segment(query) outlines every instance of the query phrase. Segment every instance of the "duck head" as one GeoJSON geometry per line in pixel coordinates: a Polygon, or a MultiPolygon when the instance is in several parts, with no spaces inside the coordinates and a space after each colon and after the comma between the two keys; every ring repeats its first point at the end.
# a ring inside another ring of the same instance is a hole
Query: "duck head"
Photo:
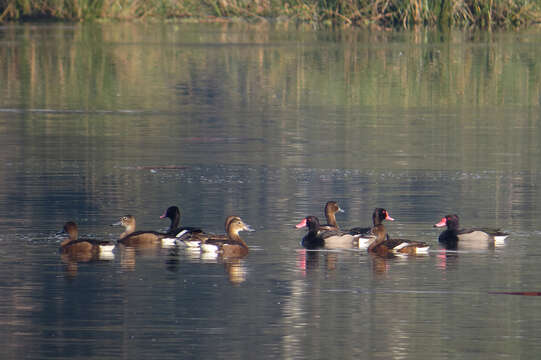
{"type": "Polygon", "coordinates": [[[331,213],[333,214],[337,212],[342,212],[343,214],[344,210],[342,209],[341,209],[336,201],[328,201],[325,206],[325,213],[327,214],[331,213]]]}
{"type": "Polygon", "coordinates": [[[136,225],[136,221],[134,216],[130,215],[124,215],[116,222],[110,225],[115,226],[122,226],[127,230],[134,230],[136,225]]]}
{"type": "Polygon", "coordinates": [[[160,217],[161,219],[168,218],[172,220],[174,220],[178,217],[180,217],[180,211],[178,207],[176,206],[170,206],[160,217]]]}
{"type": "Polygon", "coordinates": [[[76,223],[72,221],[69,221],[64,224],[62,231],[58,232],[57,235],[63,235],[67,234],[68,235],[70,240],[77,240],[78,236],[78,229],[76,223]]]}
{"type": "Polygon", "coordinates": [[[436,225],[435,223],[433,227],[442,227],[446,226],[450,229],[453,229],[458,228],[459,224],[459,219],[458,215],[454,214],[450,214],[443,217],[436,225]]]}
{"type": "Polygon", "coordinates": [[[394,218],[390,217],[390,216],[387,210],[383,208],[376,208],[373,213],[373,219],[374,225],[379,224],[384,220],[392,221],[396,220],[394,218]]]}
{"type": "Polygon", "coordinates": [[[250,232],[255,231],[251,226],[245,223],[238,217],[233,217],[230,222],[228,226],[228,233],[231,235],[238,236],[239,232],[242,231],[248,231],[250,232]]]}
{"type": "Polygon", "coordinates": [[[318,230],[320,226],[319,220],[317,217],[313,216],[308,216],[302,220],[296,226],[296,228],[300,228],[307,227],[310,231],[314,230],[318,230]]]}

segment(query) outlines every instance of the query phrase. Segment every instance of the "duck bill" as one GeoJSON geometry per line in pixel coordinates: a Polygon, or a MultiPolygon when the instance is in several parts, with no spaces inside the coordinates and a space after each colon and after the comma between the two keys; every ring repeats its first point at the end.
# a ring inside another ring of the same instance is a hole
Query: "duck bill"
{"type": "Polygon", "coordinates": [[[307,226],[307,219],[305,218],[295,226],[297,227],[295,228],[299,229],[307,226]]]}
{"type": "Polygon", "coordinates": [[[346,213],[345,212],[342,208],[338,208],[338,212],[342,213],[346,213]]]}
{"type": "Polygon", "coordinates": [[[160,217],[160,219],[163,219],[167,217],[166,214],[166,212],[164,212],[160,217]]]}
{"type": "Polygon", "coordinates": [[[446,219],[445,217],[441,219],[439,223],[438,221],[438,223],[433,225],[435,227],[442,227],[446,226],[446,219]]]}
{"type": "Polygon", "coordinates": [[[385,220],[392,221],[396,220],[395,219],[391,217],[390,217],[388,213],[386,213],[386,215],[385,220]]]}
{"type": "Polygon", "coordinates": [[[122,225],[122,222],[121,221],[117,221],[117,222],[111,224],[111,226],[118,226],[122,225]]]}
{"type": "Polygon", "coordinates": [[[250,232],[254,232],[256,230],[254,229],[249,225],[248,224],[244,224],[244,228],[242,228],[246,231],[250,232]]]}

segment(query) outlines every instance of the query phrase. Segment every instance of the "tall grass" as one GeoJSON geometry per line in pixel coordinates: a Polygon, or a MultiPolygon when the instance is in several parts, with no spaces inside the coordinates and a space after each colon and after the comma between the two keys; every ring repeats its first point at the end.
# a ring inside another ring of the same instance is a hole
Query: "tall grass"
{"type": "Polygon", "coordinates": [[[312,23],[314,26],[325,25],[334,25],[373,26],[385,28],[400,27],[406,28],[421,25],[439,25],[473,26],[482,28],[503,27],[521,27],[541,22],[541,0],[0,0],[0,21],[42,18],[77,21],[99,19],[129,20],[151,18],[193,18],[197,20],[221,20],[225,18],[272,19],[312,23]]]}

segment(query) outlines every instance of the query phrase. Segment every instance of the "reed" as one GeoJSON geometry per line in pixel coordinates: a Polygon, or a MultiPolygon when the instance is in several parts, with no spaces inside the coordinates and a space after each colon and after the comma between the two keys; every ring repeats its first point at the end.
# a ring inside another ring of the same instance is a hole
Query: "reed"
{"type": "Polygon", "coordinates": [[[147,19],[190,18],[201,21],[222,21],[228,18],[240,18],[250,20],[267,20],[272,19],[310,23],[315,26],[334,25],[368,26],[386,28],[402,27],[407,28],[422,25],[449,25],[485,28],[502,27],[511,28],[522,27],[541,22],[541,0],[0,0],[0,21],[34,19],[40,18],[78,21],[98,19],[126,20],[147,19]]]}

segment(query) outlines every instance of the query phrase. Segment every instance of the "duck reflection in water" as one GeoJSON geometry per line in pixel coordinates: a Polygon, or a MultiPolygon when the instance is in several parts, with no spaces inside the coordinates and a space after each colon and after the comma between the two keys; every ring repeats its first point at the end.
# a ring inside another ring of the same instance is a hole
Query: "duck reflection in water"
{"type": "Polygon", "coordinates": [[[113,250],[115,247],[114,243],[108,241],[92,239],[84,239],[78,238],[78,228],[75,222],[71,221],[65,223],[61,232],[56,234],[63,236],[68,235],[68,238],[61,242],[60,247],[61,258],[67,265],[67,272],[72,276],[76,275],[78,268],[77,263],[83,263],[95,261],[109,261],[114,259],[114,255],[113,250]]]}
{"type": "Polygon", "coordinates": [[[437,260],[437,264],[438,268],[442,270],[447,270],[451,269],[456,268],[456,267],[458,263],[458,254],[460,254],[456,251],[445,249],[441,249],[437,256],[438,262],[437,260]]]}
{"type": "Polygon", "coordinates": [[[303,249],[299,249],[297,255],[297,267],[305,277],[309,272],[318,270],[320,266],[320,256],[324,257],[325,270],[329,271],[333,271],[336,269],[338,261],[338,253],[334,252],[324,251],[316,251],[303,249]]]}
{"type": "Polygon", "coordinates": [[[388,261],[390,258],[386,256],[381,256],[377,254],[371,253],[370,255],[372,262],[372,270],[374,274],[385,274],[389,272],[390,267],[388,261]]]}
{"type": "Polygon", "coordinates": [[[230,283],[237,285],[242,283],[246,281],[247,271],[242,259],[236,258],[232,258],[224,261],[224,266],[228,276],[230,283]]]}

